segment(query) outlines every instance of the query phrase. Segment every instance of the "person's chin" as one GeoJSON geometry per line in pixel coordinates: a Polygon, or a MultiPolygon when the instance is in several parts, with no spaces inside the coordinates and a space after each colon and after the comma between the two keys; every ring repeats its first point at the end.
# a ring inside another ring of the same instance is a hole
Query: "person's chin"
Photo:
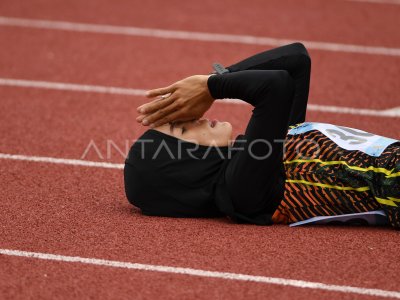
{"type": "Polygon", "coordinates": [[[227,130],[229,130],[232,135],[233,128],[231,123],[229,122],[223,122],[224,126],[228,127],[227,128],[227,130]]]}

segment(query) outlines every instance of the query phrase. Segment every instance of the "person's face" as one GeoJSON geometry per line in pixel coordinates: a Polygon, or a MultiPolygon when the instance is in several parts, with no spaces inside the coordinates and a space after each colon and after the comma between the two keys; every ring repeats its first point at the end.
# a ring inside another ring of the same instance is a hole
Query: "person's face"
{"type": "Polygon", "coordinates": [[[216,120],[201,119],[197,120],[175,123],[172,124],[168,123],[158,127],[154,128],[154,129],[177,138],[194,143],[201,145],[210,146],[227,146],[231,143],[232,135],[232,125],[228,122],[220,122],[216,120]]]}

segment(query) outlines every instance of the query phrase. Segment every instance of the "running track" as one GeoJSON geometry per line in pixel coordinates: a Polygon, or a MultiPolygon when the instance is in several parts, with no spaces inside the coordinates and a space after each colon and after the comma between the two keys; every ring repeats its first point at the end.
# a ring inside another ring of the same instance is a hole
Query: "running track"
{"type": "MultiPolygon", "coordinates": [[[[2,299],[69,299],[73,298],[150,299],[269,299],[357,299],[400,298],[399,277],[399,237],[397,232],[384,228],[310,227],[291,229],[285,226],[262,227],[232,224],[224,219],[174,219],[145,217],[127,204],[123,192],[121,167],[126,147],[145,130],[134,123],[136,106],[144,102],[143,90],[164,85],[191,74],[209,72],[210,63],[218,61],[227,65],[256,52],[286,41],[304,40],[313,58],[312,82],[308,120],[334,123],[362,129],[400,139],[400,35],[400,3],[396,1],[295,0],[245,1],[202,1],[200,5],[191,1],[123,1],[87,0],[59,1],[43,0],[21,1],[3,0],[0,4],[0,134],[0,180],[2,188],[0,207],[0,294],[2,299]]],[[[247,105],[235,103],[217,103],[207,115],[231,121],[237,134],[243,130],[251,110],[247,105]]]]}

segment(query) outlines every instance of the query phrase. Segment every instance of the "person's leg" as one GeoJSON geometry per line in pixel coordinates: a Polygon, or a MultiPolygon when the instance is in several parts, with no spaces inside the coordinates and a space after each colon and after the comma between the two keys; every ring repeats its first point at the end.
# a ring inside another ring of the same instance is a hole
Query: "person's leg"
{"type": "Polygon", "coordinates": [[[290,113],[289,125],[305,122],[307,104],[309,91],[311,67],[311,59],[305,47],[300,43],[292,43],[294,44],[287,45],[269,50],[255,55],[226,68],[231,72],[234,72],[246,70],[286,70],[294,80],[295,89],[292,107],[290,113]]]}
{"type": "Polygon", "coordinates": [[[389,146],[376,160],[375,166],[379,168],[383,168],[390,170],[390,174],[377,174],[374,181],[374,196],[388,216],[390,224],[396,229],[400,229],[400,142],[398,142],[389,146]]]}

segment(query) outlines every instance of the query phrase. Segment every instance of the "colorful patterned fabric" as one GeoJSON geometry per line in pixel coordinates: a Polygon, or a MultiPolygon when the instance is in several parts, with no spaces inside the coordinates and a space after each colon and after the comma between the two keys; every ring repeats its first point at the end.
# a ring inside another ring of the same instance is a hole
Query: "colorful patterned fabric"
{"type": "MultiPolygon", "coordinates": [[[[390,224],[394,227],[400,228],[400,142],[393,143],[385,148],[379,156],[371,156],[359,150],[346,150],[318,130],[312,130],[297,134],[288,134],[284,160],[286,175],[286,181],[284,198],[273,216],[274,223],[291,223],[311,218],[317,216],[328,216],[362,212],[383,209],[388,216],[390,224]]],[[[353,144],[358,142],[354,139],[353,144]]]]}

